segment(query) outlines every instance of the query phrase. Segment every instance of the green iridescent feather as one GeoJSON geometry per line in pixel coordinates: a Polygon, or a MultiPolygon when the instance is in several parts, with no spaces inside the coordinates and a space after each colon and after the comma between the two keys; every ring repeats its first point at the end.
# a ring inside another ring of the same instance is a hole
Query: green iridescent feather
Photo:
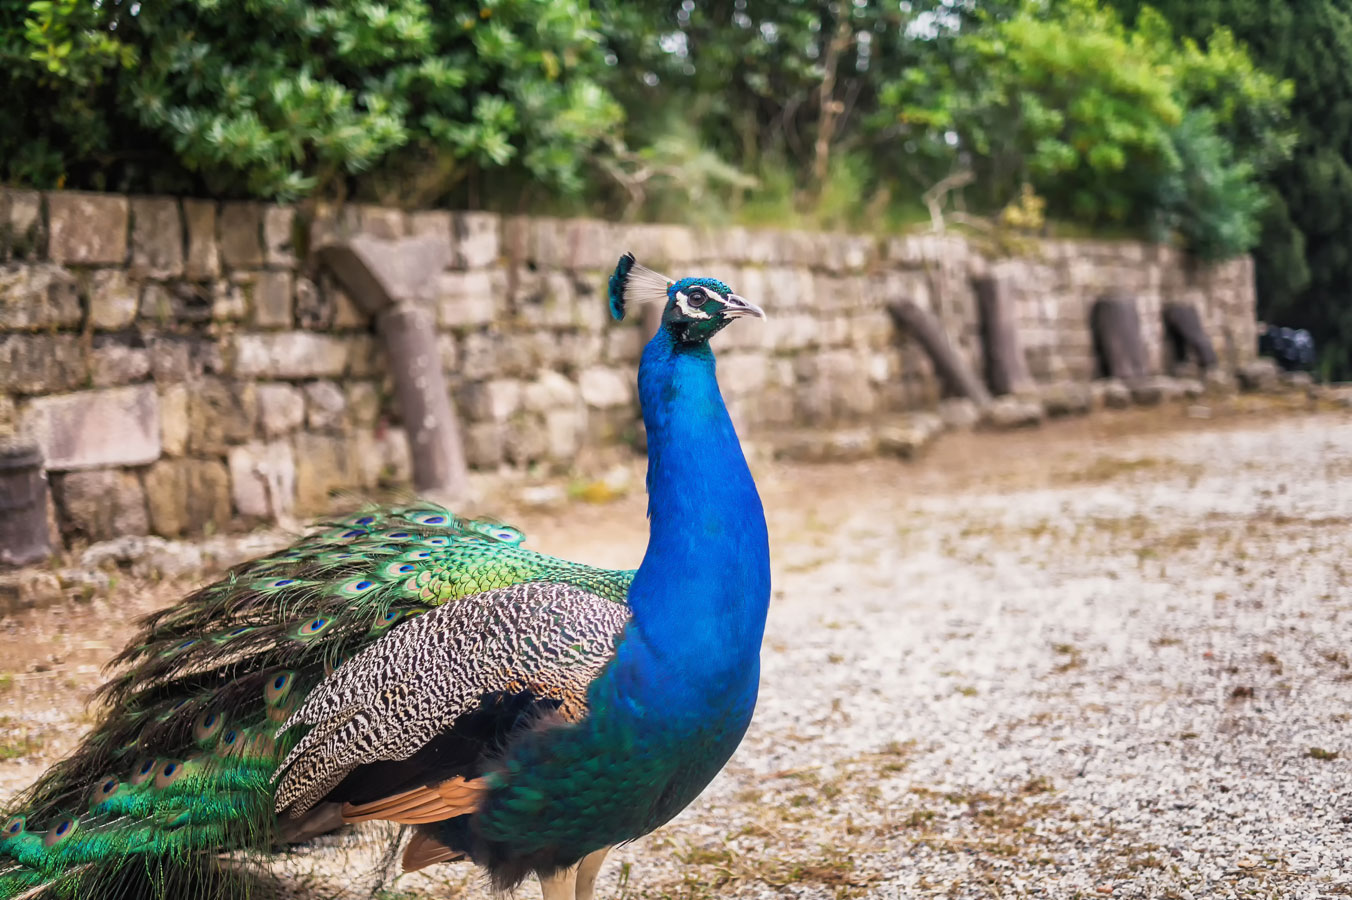
{"type": "Polygon", "coordinates": [[[272,806],[276,765],[305,733],[297,728],[277,738],[277,728],[315,686],[348,658],[426,610],[499,588],[535,582],[567,583],[622,604],[634,572],[592,568],[524,549],[520,531],[495,523],[461,519],[438,507],[420,506],[367,512],[326,524],[287,550],[242,565],[177,605],[146,618],[141,634],[113,662],[121,671],[99,690],[108,713],[72,756],[58,764],[13,802],[0,823],[0,900],[19,897],[209,896],[208,882],[222,877],[213,862],[221,851],[271,852],[281,838],[272,806]]]}

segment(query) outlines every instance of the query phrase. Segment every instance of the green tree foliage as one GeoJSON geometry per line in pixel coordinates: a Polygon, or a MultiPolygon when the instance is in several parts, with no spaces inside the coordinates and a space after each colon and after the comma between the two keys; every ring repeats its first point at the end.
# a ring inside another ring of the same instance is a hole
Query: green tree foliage
{"type": "Polygon", "coordinates": [[[1095,0],[1029,1],[1005,19],[990,19],[955,38],[951,67],[915,69],[885,87],[881,114],[907,122],[927,155],[951,165],[954,145],[973,174],[982,205],[996,209],[1016,196],[1025,181],[1047,198],[1050,215],[1090,224],[1144,228],[1161,238],[1177,233],[1199,256],[1224,257],[1245,251],[1256,242],[1263,197],[1254,177],[1288,155],[1293,141],[1284,124],[1290,87],[1255,68],[1242,47],[1221,31],[1205,51],[1192,41],[1178,42],[1162,17],[1146,12],[1130,30],[1095,0]]]}
{"type": "Polygon", "coordinates": [[[1035,187],[1050,218],[1179,238],[1202,256],[1224,256],[1252,245],[1261,208],[1270,222],[1297,207],[1255,187],[1255,179],[1289,154],[1284,85],[1251,65],[1246,49],[1225,31],[1207,31],[1205,45],[1177,39],[1165,17],[1142,12],[1128,28],[1093,0],[174,0],[0,0],[0,69],[10,81],[0,93],[0,116],[16,125],[0,131],[0,177],[31,184],[284,198],[332,192],[408,204],[436,202],[559,210],[582,207],[630,216],[878,228],[924,217],[920,195],[959,167],[975,174],[962,196],[972,212],[993,215],[1035,187]]]}
{"type": "MultiPolygon", "coordinates": [[[[1325,375],[1352,379],[1352,200],[1352,0],[1151,0],[1179,33],[1215,44],[1210,34],[1222,27],[1249,46],[1254,60],[1266,70],[1289,80],[1296,86],[1290,110],[1300,139],[1293,157],[1275,166],[1263,179],[1269,201],[1263,216],[1261,239],[1255,248],[1261,314],[1271,322],[1310,329],[1319,345],[1325,375]]],[[[1142,14],[1141,0],[1113,0],[1126,16],[1133,19],[1142,14]]]]}
{"type": "MultiPolygon", "coordinates": [[[[876,127],[869,117],[887,80],[911,68],[944,65],[945,40],[962,19],[962,9],[950,0],[853,0],[844,4],[822,0],[596,0],[605,37],[616,62],[613,89],[629,114],[622,140],[638,154],[674,135],[713,154],[757,180],[734,186],[726,203],[740,217],[792,225],[802,216],[817,225],[878,225],[877,212],[896,206],[899,198],[917,194],[915,177],[903,166],[879,166],[880,159],[898,155],[899,127],[876,127]]],[[[678,203],[687,181],[678,170],[670,170],[668,202],[658,185],[652,191],[658,202],[678,203]]]]}
{"type": "Polygon", "coordinates": [[[349,176],[367,172],[367,188],[434,201],[475,171],[515,171],[555,189],[581,190],[588,151],[620,120],[621,110],[597,80],[605,65],[586,0],[493,0],[472,4],[425,0],[157,0],[143,3],[130,0],[0,0],[0,64],[10,82],[0,96],[0,119],[21,125],[0,132],[4,177],[44,186],[66,183],[124,189],[189,189],[199,185],[216,194],[290,198],[342,186],[349,176]]]}

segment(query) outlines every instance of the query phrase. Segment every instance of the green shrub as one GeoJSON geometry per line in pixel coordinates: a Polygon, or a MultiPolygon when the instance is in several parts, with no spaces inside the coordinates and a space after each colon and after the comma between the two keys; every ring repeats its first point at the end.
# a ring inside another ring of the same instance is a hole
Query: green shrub
{"type": "Polygon", "coordinates": [[[950,135],[976,176],[975,191],[986,210],[1000,209],[1028,182],[1048,201],[1048,215],[1100,227],[1126,226],[1150,230],[1162,238],[1176,234],[1199,255],[1214,259],[1244,252],[1257,242],[1264,198],[1255,177],[1289,155],[1293,144],[1285,118],[1291,87],[1255,69],[1245,50],[1226,33],[1218,33],[1205,51],[1191,41],[1177,42],[1164,19],[1146,12],[1132,30],[1096,0],[1066,0],[1051,4],[1028,0],[1008,19],[990,20],[957,36],[954,65],[913,71],[889,84],[882,94],[884,110],[906,125],[930,154],[951,161],[950,135]]]}
{"type": "Polygon", "coordinates": [[[64,184],[134,190],[203,188],[214,194],[282,198],[343,190],[350,175],[371,173],[363,183],[426,202],[480,171],[512,170],[552,187],[575,192],[583,186],[586,154],[620,119],[620,109],[597,79],[605,64],[585,0],[490,0],[472,5],[434,0],[158,0],[154,2],[59,0],[0,0],[0,60],[13,84],[0,100],[0,119],[17,124],[0,134],[4,178],[47,187],[64,184]]]}

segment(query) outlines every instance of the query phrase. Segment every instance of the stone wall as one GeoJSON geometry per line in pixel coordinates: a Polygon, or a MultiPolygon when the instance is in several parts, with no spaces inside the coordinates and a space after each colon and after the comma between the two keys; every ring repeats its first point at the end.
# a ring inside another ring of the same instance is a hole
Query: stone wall
{"type": "Polygon", "coordinates": [[[353,303],[314,264],[311,249],[336,236],[433,234],[450,242],[453,260],[436,285],[439,346],[461,416],[471,466],[568,469],[581,454],[639,439],[634,372],[644,336],[639,320],[611,323],[603,300],[605,279],[622,249],[671,274],[713,273],[768,310],[768,321],[742,323],[717,337],[721,381],[734,416],[749,434],[785,426],[835,427],[935,405],[942,394],[926,358],[907,337],[896,334],[883,303],[904,296],[937,313],[955,344],[981,370],[980,326],[970,277],[993,270],[1011,282],[1031,371],[1040,381],[1086,380],[1094,376],[1088,306],[1107,287],[1135,293],[1156,368],[1164,366],[1159,307],[1173,298],[1197,303],[1227,367],[1249,360],[1254,350],[1254,280],[1248,259],[1197,269],[1171,249],[1127,243],[1046,242],[1026,257],[989,262],[960,239],[929,236],[888,238],[732,229],[708,232],[673,226],[619,226],[601,222],[359,207],[309,209],[174,198],[2,190],[0,199],[0,432],[18,430],[37,439],[44,449],[62,531],[70,541],[150,532],[172,536],[327,508],[332,494],[407,484],[407,455],[379,343],[353,303]]]}

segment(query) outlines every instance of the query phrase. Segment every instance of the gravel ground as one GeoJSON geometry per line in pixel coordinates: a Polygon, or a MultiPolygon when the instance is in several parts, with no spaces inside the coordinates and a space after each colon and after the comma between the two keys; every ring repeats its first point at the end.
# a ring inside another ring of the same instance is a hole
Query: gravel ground
{"type": "MultiPolygon", "coordinates": [[[[700,800],[665,829],[613,853],[602,877],[600,896],[635,898],[789,897],[964,898],[1048,897],[1313,898],[1352,896],[1352,496],[1352,418],[1345,414],[1197,422],[1135,413],[1096,417],[1023,434],[949,436],[921,463],[756,467],[771,525],[776,587],[765,644],[761,701],[751,732],[732,763],[700,800]]],[[[18,788],[69,747],[85,718],[74,699],[97,681],[96,665],[126,638],[125,613],[168,603],[190,585],[179,581],[149,587],[129,578],[115,600],[11,619],[0,639],[0,797],[18,788]]],[[[574,504],[562,512],[514,511],[535,547],[599,564],[632,565],[645,543],[641,495],[602,505],[574,504]]],[[[449,866],[394,882],[387,896],[488,897],[469,868],[449,866]]]]}

